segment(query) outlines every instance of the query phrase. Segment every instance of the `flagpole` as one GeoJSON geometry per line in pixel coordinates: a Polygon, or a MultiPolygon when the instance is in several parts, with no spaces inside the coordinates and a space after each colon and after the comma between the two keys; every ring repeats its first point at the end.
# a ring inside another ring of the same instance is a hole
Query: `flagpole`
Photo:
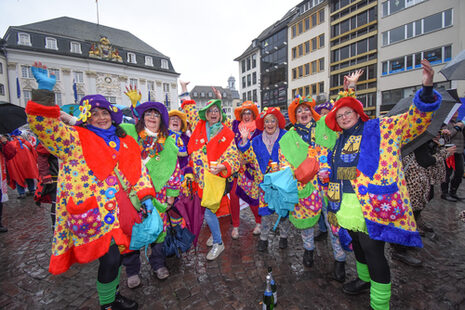
{"type": "Polygon", "coordinates": [[[97,16],[97,23],[99,26],[99,15],[98,4],[98,0],[96,0],[96,4],[97,16]]]}

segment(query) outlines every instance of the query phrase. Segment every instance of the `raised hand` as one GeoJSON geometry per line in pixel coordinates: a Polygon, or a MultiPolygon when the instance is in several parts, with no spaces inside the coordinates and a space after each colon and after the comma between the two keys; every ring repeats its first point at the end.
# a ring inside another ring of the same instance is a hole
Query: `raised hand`
{"type": "Polygon", "coordinates": [[[181,86],[181,89],[183,93],[188,92],[187,89],[187,85],[191,82],[189,81],[184,81],[180,80],[179,82],[181,86]]]}
{"type": "Polygon", "coordinates": [[[358,70],[348,75],[344,76],[344,90],[351,88],[355,89],[357,81],[364,72],[363,68],[358,70]]]}
{"type": "Polygon", "coordinates": [[[247,142],[249,134],[249,131],[245,126],[241,126],[239,129],[241,136],[242,140],[242,144],[248,143],[247,142]]]}
{"type": "Polygon", "coordinates": [[[124,94],[129,97],[130,100],[133,107],[135,108],[138,102],[140,102],[140,101],[142,97],[140,90],[138,91],[136,87],[131,85],[130,85],[129,89],[126,85],[126,91],[124,94]]]}
{"type": "Polygon", "coordinates": [[[212,89],[217,99],[222,99],[222,97],[221,92],[214,87],[212,87],[212,89]]]}
{"type": "Polygon", "coordinates": [[[56,83],[56,78],[54,74],[52,73],[49,77],[48,71],[45,65],[44,64],[43,66],[41,62],[34,62],[34,64],[32,68],[31,69],[32,72],[34,77],[38,84],[38,89],[45,89],[51,91],[53,91],[53,89],[56,83]]]}
{"type": "Polygon", "coordinates": [[[429,61],[425,59],[424,58],[421,62],[423,68],[422,73],[422,85],[425,86],[433,86],[434,71],[429,61]]]}

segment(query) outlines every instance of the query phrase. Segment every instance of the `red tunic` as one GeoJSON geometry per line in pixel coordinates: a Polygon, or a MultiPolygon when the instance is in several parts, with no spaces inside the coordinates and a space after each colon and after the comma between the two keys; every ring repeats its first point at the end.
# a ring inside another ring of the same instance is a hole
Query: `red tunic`
{"type": "Polygon", "coordinates": [[[25,179],[38,179],[39,177],[37,161],[37,154],[35,150],[31,144],[23,138],[19,137],[15,137],[13,141],[6,142],[16,149],[16,154],[14,157],[7,161],[7,169],[9,176],[9,184],[12,189],[16,189],[16,182],[23,187],[26,187],[25,179]]]}

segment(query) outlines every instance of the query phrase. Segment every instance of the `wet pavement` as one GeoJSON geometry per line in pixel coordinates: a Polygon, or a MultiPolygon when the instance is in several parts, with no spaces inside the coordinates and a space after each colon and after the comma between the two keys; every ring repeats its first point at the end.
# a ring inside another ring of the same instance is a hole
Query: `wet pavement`
{"type": "MultiPolygon", "coordinates": [[[[206,261],[207,248],[205,243],[209,236],[208,227],[203,228],[197,249],[193,249],[181,258],[168,258],[167,263],[171,276],[162,282],[155,277],[144,257],[141,273],[142,286],[131,291],[126,284],[126,275],[123,267],[120,285],[122,294],[138,301],[140,309],[260,309],[267,267],[271,266],[278,285],[278,309],[369,309],[369,295],[347,296],[341,290],[342,284],[332,279],[333,256],[329,240],[316,242],[315,263],[311,269],[302,266],[303,249],[300,235],[294,229],[289,239],[289,247],[283,251],[278,248],[279,237],[274,238],[266,253],[259,253],[256,249],[258,237],[251,235],[254,225],[251,211],[247,209],[241,211],[240,237],[237,241],[230,238],[232,227],[229,217],[220,218],[220,222],[226,249],[219,258],[211,262],[206,261]]],[[[23,200],[18,200],[16,193],[10,191],[10,200],[4,206],[4,224],[10,230],[0,235],[0,309],[99,309],[95,284],[98,262],[82,265],[75,265],[67,272],[56,277],[47,272],[52,238],[49,205],[36,206],[30,196],[23,200]]],[[[391,309],[465,309],[465,224],[458,219],[458,213],[465,209],[465,202],[452,203],[435,198],[422,214],[425,220],[434,227],[436,236],[430,235],[423,239],[425,248],[411,250],[412,255],[423,260],[423,266],[415,268],[390,259],[390,249],[386,247],[386,254],[390,262],[392,281],[391,309]]],[[[347,280],[356,277],[354,255],[349,253],[347,264],[347,280]]],[[[460,194],[465,195],[463,189],[460,194]]]]}

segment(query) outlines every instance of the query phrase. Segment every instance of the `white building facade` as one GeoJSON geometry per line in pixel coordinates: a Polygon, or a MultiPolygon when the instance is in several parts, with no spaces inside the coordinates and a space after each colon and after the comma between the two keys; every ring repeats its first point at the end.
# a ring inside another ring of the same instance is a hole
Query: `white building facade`
{"type": "Polygon", "coordinates": [[[260,82],[260,50],[258,44],[259,44],[257,39],[254,39],[252,43],[246,51],[240,56],[235,59],[235,61],[238,61],[239,67],[239,92],[242,102],[247,101],[252,101],[256,103],[260,106],[261,101],[260,82]]]}

